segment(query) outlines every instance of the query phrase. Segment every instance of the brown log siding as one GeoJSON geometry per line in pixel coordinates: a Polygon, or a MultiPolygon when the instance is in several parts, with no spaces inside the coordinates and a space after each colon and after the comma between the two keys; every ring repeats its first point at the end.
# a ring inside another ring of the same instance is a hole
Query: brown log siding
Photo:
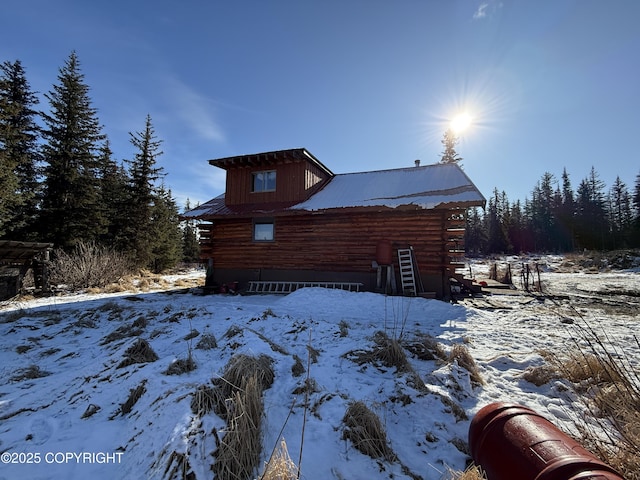
{"type": "Polygon", "coordinates": [[[396,248],[413,247],[421,273],[442,274],[463,251],[464,215],[462,210],[401,211],[344,213],[338,212],[313,214],[309,213],[275,217],[275,242],[252,242],[253,218],[228,218],[215,221],[213,225],[203,225],[201,240],[203,259],[213,258],[216,268],[241,269],[291,269],[345,272],[371,272],[372,261],[376,259],[376,249],[380,241],[392,242],[395,263],[396,248]]]}

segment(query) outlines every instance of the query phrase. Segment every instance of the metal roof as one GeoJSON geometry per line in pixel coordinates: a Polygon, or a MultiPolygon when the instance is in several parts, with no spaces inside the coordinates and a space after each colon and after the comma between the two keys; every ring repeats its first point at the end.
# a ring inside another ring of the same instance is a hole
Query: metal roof
{"type": "MultiPolygon", "coordinates": [[[[460,167],[456,164],[434,164],[423,166],[355,173],[333,175],[322,189],[305,201],[295,204],[275,203],[226,206],[223,194],[183,214],[183,218],[203,219],[228,216],[293,213],[302,213],[308,211],[366,208],[384,208],[389,209],[400,208],[424,209],[445,208],[465,208],[485,205],[486,199],[460,167]]],[[[218,161],[236,162],[240,156],[218,161]]]]}
{"type": "Polygon", "coordinates": [[[396,169],[336,175],[325,187],[307,200],[290,208],[311,211],[364,207],[384,207],[388,208],[411,207],[422,209],[445,208],[466,208],[472,206],[484,206],[486,200],[474,184],[457,164],[436,164],[432,165],[396,169]]]}

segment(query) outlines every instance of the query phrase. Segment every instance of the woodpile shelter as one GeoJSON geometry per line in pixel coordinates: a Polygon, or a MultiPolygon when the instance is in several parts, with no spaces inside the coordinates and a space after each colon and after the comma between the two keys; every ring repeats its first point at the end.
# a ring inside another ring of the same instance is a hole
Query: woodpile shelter
{"type": "Polygon", "coordinates": [[[464,231],[467,208],[485,205],[485,198],[457,164],[437,164],[395,169],[344,174],[335,174],[304,148],[300,148],[209,160],[210,165],[226,170],[226,192],[184,214],[183,219],[199,220],[201,257],[209,263],[207,282],[224,288],[231,285],[251,291],[289,291],[303,285],[320,285],[445,298],[449,296],[451,278],[463,279],[456,271],[464,254],[464,231]]]}
{"type": "Polygon", "coordinates": [[[31,268],[33,268],[36,286],[44,289],[48,288],[46,263],[53,244],[47,243],[27,242],[4,240],[0,240],[0,300],[5,300],[14,297],[20,291],[25,274],[31,268]]]}

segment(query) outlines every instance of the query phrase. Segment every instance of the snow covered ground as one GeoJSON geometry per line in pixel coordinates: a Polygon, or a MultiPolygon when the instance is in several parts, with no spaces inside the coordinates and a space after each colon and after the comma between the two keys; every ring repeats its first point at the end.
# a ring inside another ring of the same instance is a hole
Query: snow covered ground
{"type": "MultiPolygon", "coordinates": [[[[229,359],[236,354],[267,355],[274,360],[275,382],[264,394],[263,455],[265,461],[282,436],[304,479],[441,479],[448,468],[463,471],[467,463],[466,443],[470,419],[482,406],[495,401],[516,402],[537,410],[564,429],[571,429],[571,418],[583,416],[583,405],[569,394],[559,379],[538,387],[521,378],[525,369],[544,364],[540,351],[562,352],[573,344],[582,321],[605,333],[615,349],[633,352],[638,324],[640,274],[637,269],[602,273],[555,273],[562,259],[549,256],[541,275],[545,289],[552,297],[506,294],[452,304],[432,300],[309,288],[284,296],[199,296],[177,290],[119,294],[71,295],[4,304],[0,309],[0,479],[86,479],[165,478],[172,452],[186,453],[197,479],[209,478],[216,448],[213,429],[224,433],[225,422],[212,412],[199,419],[191,412],[190,401],[197,388],[220,376],[229,359]],[[467,371],[454,363],[422,359],[407,349],[410,365],[427,387],[416,386],[415,376],[380,364],[354,362],[353,352],[374,348],[374,334],[381,331],[409,346],[431,336],[449,353],[453,345],[465,344],[479,367],[484,384],[473,383],[467,371]],[[345,410],[354,400],[363,402],[380,417],[397,462],[368,458],[343,438],[345,410]],[[118,367],[138,336],[147,340],[159,358],[154,362],[118,367]],[[306,367],[309,351],[314,353],[308,374],[314,383],[302,441],[305,395],[293,393],[304,384],[308,373],[296,376],[291,372],[297,355],[306,367]],[[164,374],[173,361],[186,358],[191,349],[198,369],[179,375],[164,374]],[[214,335],[218,347],[207,350],[195,347],[205,334],[214,335]],[[135,388],[145,390],[127,414],[123,406],[135,388]]],[[[471,270],[480,278],[489,271],[487,262],[474,263],[471,270]]]]}

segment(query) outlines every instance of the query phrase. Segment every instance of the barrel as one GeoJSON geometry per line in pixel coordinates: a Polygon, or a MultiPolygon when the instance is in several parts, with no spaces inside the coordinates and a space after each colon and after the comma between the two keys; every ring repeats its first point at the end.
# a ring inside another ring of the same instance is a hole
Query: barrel
{"type": "Polygon", "coordinates": [[[587,450],[578,442],[565,434],[549,421],[534,411],[521,405],[497,402],[483,407],[472,420],[469,430],[469,445],[474,462],[484,470],[489,480],[624,480],[622,476],[587,450]]]}
{"type": "Polygon", "coordinates": [[[387,240],[382,240],[377,243],[376,250],[376,262],[380,265],[390,265],[393,263],[392,252],[393,251],[391,242],[387,240]]]}

